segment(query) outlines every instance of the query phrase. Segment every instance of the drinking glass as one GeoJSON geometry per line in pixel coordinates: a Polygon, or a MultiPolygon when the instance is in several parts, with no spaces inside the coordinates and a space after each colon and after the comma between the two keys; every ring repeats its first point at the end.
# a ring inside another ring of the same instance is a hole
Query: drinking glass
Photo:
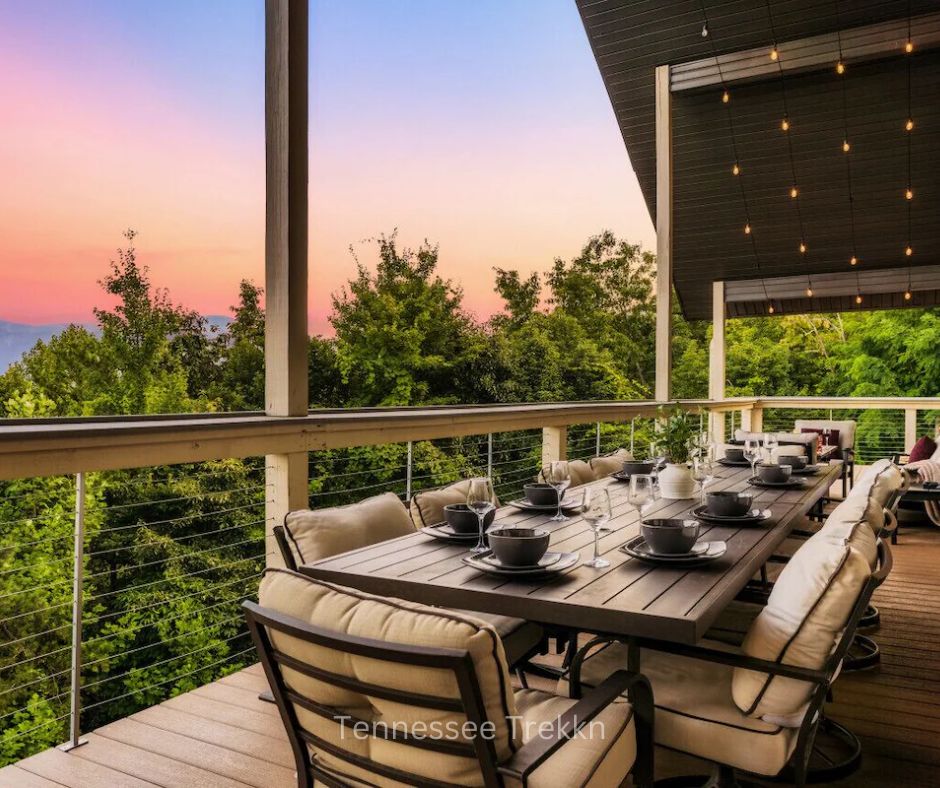
{"type": "Polygon", "coordinates": [[[653,475],[641,474],[635,474],[630,477],[629,489],[627,496],[628,501],[636,510],[641,520],[645,512],[655,499],[655,481],[653,475]]]}
{"type": "Polygon", "coordinates": [[[701,498],[701,504],[704,506],[706,502],[706,490],[707,486],[712,480],[714,471],[712,461],[710,457],[707,455],[693,459],[692,472],[693,479],[700,484],[701,498]]]}
{"type": "Polygon", "coordinates": [[[756,464],[761,458],[761,448],[759,440],[749,438],[745,440],[744,451],[745,458],[750,462],[752,470],[752,477],[756,476],[756,464]]]}
{"type": "Polygon", "coordinates": [[[611,502],[607,488],[586,487],[583,492],[580,512],[582,516],[588,523],[593,533],[594,539],[594,555],[592,559],[584,563],[585,567],[602,568],[610,566],[610,562],[600,557],[599,550],[599,535],[603,526],[611,519],[611,502]]]}
{"type": "Polygon", "coordinates": [[[767,458],[769,462],[773,462],[773,450],[778,447],[779,443],[775,434],[773,433],[765,433],[764,438],[764,447],[767,451],[767,458]]]}
{"type": "Polygon", "coordinates": [[[495,508],[493,487],[490,478],[485,477],[471,479],[467,499],[467,507],[475,512],[479,519],[479,537],[477,545],[470,551],[475,554],[484,552],[488,550],[484,540],[485,527],[484,522],[486,515],[495,508]]]}
{"type": "Polygon", "coordinates": [[[568,462],[564,461],[552,461],[548,469],[548,478],[545,480],[556,490],[557,496],[557,510],[555,515],[550,520],[557,522],[562,522],[568,519],[562,512],[561,503],[563,498],[564,492],[571,483],[570,471],[568,462]]]}

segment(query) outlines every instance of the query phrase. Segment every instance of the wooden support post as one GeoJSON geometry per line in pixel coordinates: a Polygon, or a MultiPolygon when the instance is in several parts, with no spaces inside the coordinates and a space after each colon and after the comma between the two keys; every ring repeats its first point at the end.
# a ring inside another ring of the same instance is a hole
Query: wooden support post
{"type": "MultiPolygon", "coordinates": [[[[712,335],[709,351],[709,399],[716,401],[725,399],[726,367],[725,312],[725,287],[723,281],[715,281],[713,286],[712,335]]],[[[709,432],[713,441],[720,443],[724,441],[725,420],[724,413],[711,411],[709,419],[709,432]]]]}
{"type": "MultiPolygon", "coordinates": [[[[267,415],[306,417],[308,405],[307,262],[308,227],[308,0],[266,0],[265,98],[266,180],[266,256],[265,261],[266,303],[265,343],[266,411],[267,415]]],[[[268,566],[281,564],[273,538],[273,526],[281,523],[287,512],[308,506],[308,455],[304,452],[266,456],[266,548],[268,566]]]]}
{"type": "Polygon", "coordinates": [[[904,450],[907,454],[911,451],[918,438],[917,413],[917,408],[906,408],[904,412],[904,450]]]}
{"type": "Polygon", "coordinates": [[[753,432],[763,432],[763,408],[759,405],[754,405],[750,412],[750,430],[753,432]]]}
{"type": "Polygon", "coordinates": [[[567,427],[562,426],[560,427],[544,427],[542,439],[542,467],[546,467],[552,461],[567,459],[567,427]]]}
{"type": "Polygon", "coordinates": [[[655,399],[661,402],[669,401],[671,395],[672,354],[671,345],[672,321],[672,255],[673,173],[670,73],[670,65],[656,67],[655,78],[656,108],[656,219],[657,241],[655,366],[655,399]]]}

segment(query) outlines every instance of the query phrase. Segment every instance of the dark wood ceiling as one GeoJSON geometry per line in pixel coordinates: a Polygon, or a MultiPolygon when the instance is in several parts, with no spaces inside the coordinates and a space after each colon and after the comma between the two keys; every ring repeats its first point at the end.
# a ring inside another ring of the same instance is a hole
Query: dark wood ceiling
{"type": "MultiPolygon", "coordinates": [[[[693,319],[711,318],[711,281],[846,271],[855,248],[861,269],[897,269],[901,293],[908,265],[940,264],[940,206],[937,201],[940,166],[940,52],[915,48],[913,55],[893,54],[871,62],[848,62],[845,76],[836,76],[835,68],[733,85],[729,115],[718,86],[673,94],[674,198],[674,283],[685,315],[693,319]],[[908,67],[915,129],[910,136],[910,162],[915,199],[910,204],[911,259],[903,254],[908,242],[908,136],[903,127],[908,114],[908,67]],[[790,123],[789,140],[780,128],[785,96],[790,123]],[[791,200],[791,149],[800,210],[791,200]],[[744,233],[745,200],[753,229],[754,245],[744,233]],[[735,146],[742,170],[737,179],[731,175],[735,146]],[[840,150],[846,128],[852,147],[848,157],[840,150]],[[799,253],[801,230],[809,251],[799,253]]],[[[763,46],[769,52],[774,39],[766,3],[737,0],[576,0],[645,199],[654,221],[656,191],[654,70],[657,65],[677,64],[763,46]],[[703,9],[708,19],[709,37],[702,38],[703,9]]],[[[786,42],[871,24],[940,10],[939,0],[828,0],[771,0],[776,41],[786,42]]],[[[821,311],[824,305],[807,299],[801,311],[821,311]]]]}

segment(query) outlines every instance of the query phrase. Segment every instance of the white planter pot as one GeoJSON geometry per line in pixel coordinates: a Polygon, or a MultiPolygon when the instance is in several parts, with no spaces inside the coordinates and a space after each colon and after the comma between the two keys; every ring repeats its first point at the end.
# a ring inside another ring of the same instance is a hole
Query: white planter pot
{"type": "Polygon", "coordinates": [[[695,496],[696,484],[692,476],[691,471],[687,465],[667,463],[665,468],[658,474],[661,497],[667,499],[687,499],[695,496]]]}

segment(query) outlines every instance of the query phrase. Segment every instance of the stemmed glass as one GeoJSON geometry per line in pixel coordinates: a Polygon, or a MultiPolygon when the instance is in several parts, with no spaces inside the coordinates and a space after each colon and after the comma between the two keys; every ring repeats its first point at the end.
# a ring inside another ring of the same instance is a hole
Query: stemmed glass
{"type": "Polygon", "coordinates": [[[706,452],[701,456],[694,459],[692,467],[692,475],[694,480],[700,484],[701,498],[701,504],[704,506],[706,502],[706,490],[707,486],[713,479],[714,467],[711,459],[706,452]]]}
{"type": "Polygon", "coordinates": [[[627,500],[636,510],[641,519],[647,509],[653,503],[656,494],[655,481],[653,475],[641,474],[635,474],[630,477],[629,489],[627,496],[627,500]]]}
{"type": "Polygon", "coordinates": [[[752,478],[756,476],[756,464],[761,458],[761,449],[760,442],[756,439],[749,438],[745,440],[744,451],[745,458],[750,462],[752,470],[752,478]]]}
{"type": "Polygon", "coordinates": [[[557,509],[556,513],[550,520],[557,522],[562,522],[568,519],[562,512],[561,503],[563,498],[564,492],[571,483],[570,471],[568,462],[564,461],[553,461],[548,468],[548,474],[546,481],[556,490],[557,496],[557,509]]]}
{"type": "Polygon", "coordinates": [[[779,443],[775,434],[773,433],[765,433],[764,438],[764,447],[767,451],[767,458],[769,462],[773,463],[773,451],[778,447],[779,443]]]}
{"type": "Polygon", "coordinates": [[[599,535],[603,527],[611,518],[611,503],[607,488],[586,487],[583,492],[580,510],[583,519],[587,521],[594,535],[594,555],[592,559],[584,563],[585,567],[602,568],[610,566],[610,562],[600,557],[599,550],[599,535]]]}
{"type": "Polygon", "coordinates": [[[479,537],[477,545],[470,550],[473,554],[485,553],[488,549],[484,541],[485,527],[484,523],[486,515],[495,508],[493,487],[490,478],[485,477],[471,479],[467,499],[467,507],[475,512],[479,519],[479,537]]]}

